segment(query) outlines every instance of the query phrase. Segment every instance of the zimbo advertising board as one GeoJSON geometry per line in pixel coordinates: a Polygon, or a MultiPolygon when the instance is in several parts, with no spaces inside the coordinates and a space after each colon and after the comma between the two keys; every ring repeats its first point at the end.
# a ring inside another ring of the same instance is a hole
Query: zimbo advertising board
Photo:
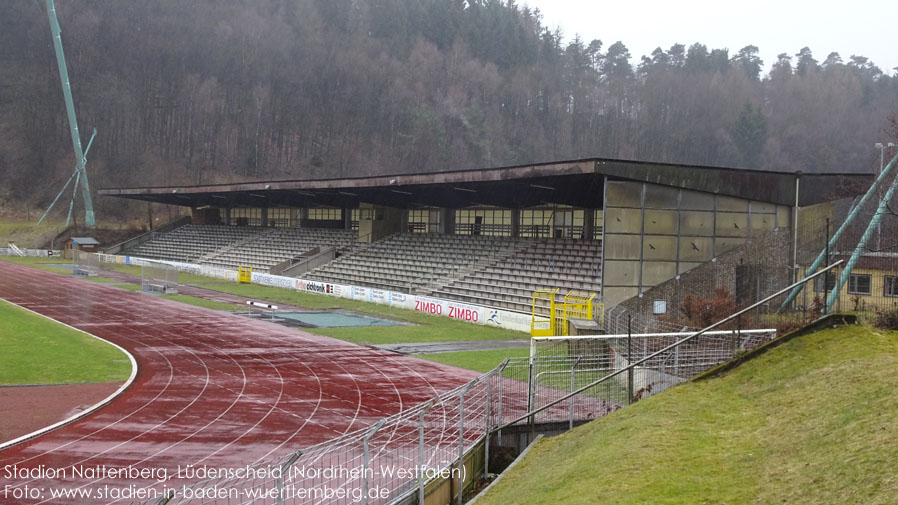
{"type": "MultiPolygon", "coordinates": [[[[476,324],[492,325],[519,331],[530,332],[530,315],[517,312],[434,298],[416,296],[408,294],[365,287],[327,283],[262,273],[252,272],[252,283],[257,284],[364,301],[405,308],[476,324]]],[[[165,261],[165,263],[183,272],[236,281],[238,271],[187,263],[165,261]]],[[[139,265],[147,264],[147,261],[136,257],[99,254],[100,261],[111,263],[118,262],[139,265]]]]}

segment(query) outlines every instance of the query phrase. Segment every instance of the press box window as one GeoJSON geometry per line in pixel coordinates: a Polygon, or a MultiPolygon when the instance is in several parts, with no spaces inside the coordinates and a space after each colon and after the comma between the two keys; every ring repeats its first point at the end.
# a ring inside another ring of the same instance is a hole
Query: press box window
{"type": "Polygon", "coordinates": [[[848,294],[860,294],[867,295],[871,294],[871,276],[867,274],[852,274],[849,279],[848,286],[848,294]]]}

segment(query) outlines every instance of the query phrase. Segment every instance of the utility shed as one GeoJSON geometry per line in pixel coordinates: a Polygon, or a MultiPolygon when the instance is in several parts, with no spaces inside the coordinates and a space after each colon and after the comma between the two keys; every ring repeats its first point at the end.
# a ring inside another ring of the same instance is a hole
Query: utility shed
{"type": "Polygon", "coordinates": [[[95,238],[89,237],[70,237],[64,244],[64,258],[73,258],[73,250],[77,249],[86,252],[94,253],[99,252],[100,244],[95,238]]]}

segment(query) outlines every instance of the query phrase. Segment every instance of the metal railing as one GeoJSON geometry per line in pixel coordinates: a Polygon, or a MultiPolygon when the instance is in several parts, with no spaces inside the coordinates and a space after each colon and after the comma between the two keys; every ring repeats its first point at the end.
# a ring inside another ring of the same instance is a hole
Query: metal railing
{"type": "MultiPolygon", "coordinates": [[[[453,502],[461,499],[458,483],[468,487],[477,475],[489,473],[489,454],[476,466],[470,452],[482,443],[486,453],[493,435],[501,442],[503,432],[517,425],[534,430],[537,424],[549,423],[567,427],[608,414],[655,391],[645,391],[650,379],[665,387],[685,380],[729,360],[741,350],[756,347],[770,338],[756,338],[757,332],[742,332],[739,321],[750,312],[791,290],[796,284],[808,282],[838,266],[841,261],[715,323],[669,344],[663,340],[647,340],[642,352],[621,349],[621,341],[611,341],[607,353],[580,354],[575,347],[565,356],[508,359],[490,372],[426,402],[383,419],[370,426],[314,446],[297,448],[276,458],[249,463],[248,468],[272,470],[263,477],[210,479],[182,486],[182,493],[162,498],[169,504],[257,503],[259,496],[278,496],[276,503],[346,504],[350,503],[387,504],[418,495],[419,499],[442,476],[451,475],[453,502]],[[710,331],[735,323],[737,327],[724,335],[710,331]],[[197,498],[205,488],[220,491],[212,498],[197,498]]],[[[160,498],[142,503],[158,503],[160,498]]]]}
{"type": "MultiPolygon", "coordinates": [[[[825,268],[799,281],[788,286],[765,298],[719,321],[675,342],[632,362],[625,366],[601,378],[583,386],[563,396],[513,419],[500,426],[499,430],[526,420],[533,425],[535,415],[596,387],[613,379],[625,373],[629,375],[628,381],[632,383],[632,376],[637,369],[651,360],[680,347],[694,340],[715,328],[721,327],[732,321],[738,321],[740,317],[780,297],[796,287],[802,285],[827,272],[841,265],[844,261],[840,260],[825,268]]],[[[708,363],[708,368],[724,362],[725,360],[715,364],[708,363]]],[[[733,349],[734,354],[737,349],[733,349]]]]}

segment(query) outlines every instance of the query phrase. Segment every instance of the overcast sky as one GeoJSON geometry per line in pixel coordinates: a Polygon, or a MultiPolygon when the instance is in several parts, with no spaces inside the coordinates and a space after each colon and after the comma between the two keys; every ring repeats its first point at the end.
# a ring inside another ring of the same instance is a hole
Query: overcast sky
{"type": "Polygon", "coordinates": [[[767,73],[779,54],[784,52],[794,56],[804,46],[810,47],[816,60],[822,62],[830,52],[837,51],[846,63],[852,54],[867,56],[887,74],[895,74],[894,67],[898,67],[898,40],[895,35],[895,24],[898,20],[898,0],[805,1],[775,0],[752,0],[736,3],[705,0],[659,1],[519,0],[519,5],[538,7],[543,14],[543,24],[551,28],[561,27],[567,42],[577,33],[587,42],[597,38],[603,41],[603,50],[618,40],[626,45],[632,56],[631,63],[638,64],[642,55],[648,55],[658,46],[666,50],[678,42],[687,47],[696,42],[704,44],[710,49],[727,48],[731,56],[747,45],[757,45],[767,73]]]}

